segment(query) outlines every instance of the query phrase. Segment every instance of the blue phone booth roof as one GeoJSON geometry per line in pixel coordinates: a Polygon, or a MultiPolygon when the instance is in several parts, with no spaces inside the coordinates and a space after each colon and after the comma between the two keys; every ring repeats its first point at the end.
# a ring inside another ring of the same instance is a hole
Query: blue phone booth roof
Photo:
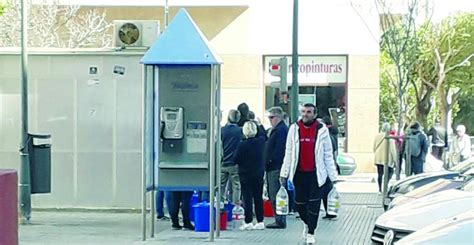
{"type": "Polygon", "coordinates": [[[185,9],[181,9],[177,14],[168,27],[158,38],[155,42],[145,54],[140,62],[147,65],[179,64],[184,65],[208,65],[221,64],[222,62],[219,56],[214,53],[206,38],[194,22],[185,9]]]}

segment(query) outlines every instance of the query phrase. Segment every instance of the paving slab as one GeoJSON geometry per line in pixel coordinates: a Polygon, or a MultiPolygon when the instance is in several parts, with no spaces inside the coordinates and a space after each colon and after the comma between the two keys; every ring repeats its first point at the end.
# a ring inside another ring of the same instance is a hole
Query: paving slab
{"type": "MultiPolygon", "coordinates": [[[[48,244],[96,244],[101,245],[116,244],[208,244],[208,234],[182,230],[178,231],[171,230],[170,221],[156,221],[156,238],[148,238],[146,242],[141,241],[141,229],[140,214],[134,213],[73,212],[34,212],[32,225],[21,225],[20,230],[20,244],[31,245],[48,244]]],[[[341,193],[342,206],[338,220],[330,221],[320,219],[316,235],[317,244],[371,244],[370,237],[375,220],[383,211],[380,204],[380,195],[373,193],[341,193]]],[[[221,232],[221,238],[217,238],[214,243],[219,244],[304,244],[301,235],[303,224],[296,216],[288,216],[288,229],[276,230],[249,231],[229,230],[221,232]]],[[[271,223],[274,219],[266,218],[264,223],[271,223]]]]}

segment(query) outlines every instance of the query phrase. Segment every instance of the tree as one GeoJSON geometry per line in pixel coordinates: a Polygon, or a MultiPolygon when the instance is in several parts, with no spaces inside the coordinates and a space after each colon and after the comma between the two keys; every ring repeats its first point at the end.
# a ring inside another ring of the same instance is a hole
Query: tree
{"type": "Polygon", "coordinates": [[[390,65],[393,69],[382,69],[383,75],[392,87],[397,97],[397,112],[398,132],[399,135],[404,123],[404,116],[408,110],[407,100],[406,95],[413,73],[414,66],[416,62],[417,45],[415,17],[416,13],[416,9],[418,2],[417,0],[408,0],[406,13],[402,15],[395,15],[388,4],[386,0],[377,0],[376,5],[379,11],[383,15],[381,19],[381,25],[383,32],[381,39],[381,50],[388,56],[390,65]]]}
{"type": "Polygon", "coordinates": [[[0,16],[3,15],[4,11],[5,13],[6,5],[4,3],[0,2],[0,16]]]}
{"type": "MultiPolygon", "coordinates": [[[[29,22],[28,31],[28,46],[33,47],[51,47],[68,48],[91,47],[103,47],[110,46],[111,42],[111,34],[108,32],[112,25],[105,20],[106,11],[100,11],[96,9],[87,11],[80,11],[80,6],[73,6],[69,5],[65,6],[58,5],[57,0],[52,4],[32,5],[30,0],[27,3],[28,9],[28,18],[29,22]]],[[[10,5],[0,17],[0,47],[16,47],[20,46],[20,34],[21,30],[20,19],[20,0],[12,0],[10,5]]]]}
{"type": "Polygon", "coordinates": [[[474,59],[474,13],[453,15],[436,24],[426,23],[426,31],[419,34],[424,38],[424,42],[420,43],[419,55],[416,67],[416,75],[418,79],[417,83],[413,82],[417,97],[418,118],[425,120],[430,112],[432,104],[431,96],[436,95],[442,125],[447,126],[451,119],[449,115],[459,96],[466,93],[472,95],[474,84],[474,67],[470,61],[474,59]]]}

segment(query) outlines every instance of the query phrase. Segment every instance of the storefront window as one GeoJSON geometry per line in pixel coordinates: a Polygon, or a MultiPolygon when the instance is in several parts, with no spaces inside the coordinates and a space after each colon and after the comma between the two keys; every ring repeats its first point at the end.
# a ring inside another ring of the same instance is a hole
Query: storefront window
{"type": "MultiPolygon", "coordinates": [[[[346,86],[336,85],[334,86],[299,86],[299,104],[300,106],[306,103],[312,103],[316,105],[318,113],[317,118],[331,121],[333,126],[338,128],[338,139],[340,152],[345,152],[346,126],[346,86]]],[[[265,107],[268,109],[274,106],[278,106],[282,107],[284,111],[290,115],[291,106],[291,102],[288,95],[291,94],[291,87],[287,93],[281,93],[278,88],[273,88],[269,86],[266,86],[266,102],[265,107]]]]}

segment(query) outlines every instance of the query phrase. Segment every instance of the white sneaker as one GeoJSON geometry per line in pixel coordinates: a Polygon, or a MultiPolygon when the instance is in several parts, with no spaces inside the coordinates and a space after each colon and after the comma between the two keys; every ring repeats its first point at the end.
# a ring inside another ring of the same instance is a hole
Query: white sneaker
{"type": "Polygon", "coordinates": [[[306,244],[314,244],[315,242],[315,236],[311,234],[308,234],[306,240],[306,244]]]}
{"type": "Polygon", "coordinates": [[[263,222],[260,222],[256,223],[253,227],[253,229],[258,230],[264,230],[265,228],[265,226],[263,222]]]}
{"type": "Polygon", "coordinates": [[[302,235],[304,239],[307,239],[308,231],[308,226],[305,224],[304,223],[303,234],[302,235]]]}
{"type": "Polygon", "coordinates": [[[254,227],[252,223],[244,223],[239,229],[243,231],[246,230],[252,230],[254,227]]]}

